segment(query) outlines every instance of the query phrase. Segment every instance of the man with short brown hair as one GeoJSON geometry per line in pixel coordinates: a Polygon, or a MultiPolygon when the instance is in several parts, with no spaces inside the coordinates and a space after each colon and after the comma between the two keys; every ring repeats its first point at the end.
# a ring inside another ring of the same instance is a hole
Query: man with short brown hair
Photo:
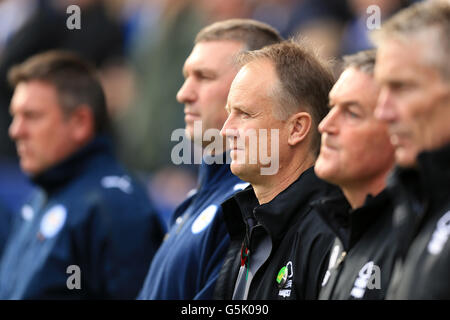
{"type": "MultiPolygon", "coordinates": [[[[171,227],[155,257],[151,265],[144,284],[138,299],[211,299],[219,271],[229,244],[229,239],[223,219],[220,203],[247,185],[231,173],[229,165],[229,153],[226,148],[210,149],[211,141],[206,138],[208,132],[218,132],[226,119],[227,114],[224,107],[231,83],[238,70],[234,63],[239,52],[256,49],[263,46],[279,42],[281,38],[276,30],[265,24],[253,20],[243,19],[233,19],[214,23],[200,31],[192,51],[186,60],[183,69],[185,80],[177,95],[177,100],[184,105],[186,135],[203,150],[203,160],[199,170],[198,188],[176,210],[172,216],[171,227]]],[[[223,140],[218,134],[216,139],[223,140]]]]}
{"type": "Polygon", "coordinates": [[[231,147],[231,172],[252,185],[221,204],[231,239],[231,244],[215,290],[215,298],[240,300],[263,299],[316,299],[322,278],[326,268],[325,264],[334,236],[311,208],[310,202],[337,191],[335,187],[320,180],[315,176],[313,168],[319,144],[317,125],[327,111],[327,96],[334,80],[331,72],[313,53],[297,43],[287,41],[252,52],[242,54],[242,66],[232,83],[226,106],[229,115],[220,133],[229,140],[231,147]],[[261,156],[261,150],[265,150],[270,159],[266,161],[261,156]],[[274,169],[267,173],[268,168],[274,169]]]}
{"type": "Polygon", "coordinates": [[[37,187],[30,200],[22,206],[21,215],[17,214],[0,264],[0,299],[130,299],[136,296],[152,257],[162,240],[164,229],[143,188],[116,160],[107,130],[108,121],[104,93],[93,68],[79,57],[69,52],[51,51],[34,56],[10,70],[9,79],[15,88],[10,107],[13,120],[9,129],[10,137],[15,141],[22,169],[37,187]]]}

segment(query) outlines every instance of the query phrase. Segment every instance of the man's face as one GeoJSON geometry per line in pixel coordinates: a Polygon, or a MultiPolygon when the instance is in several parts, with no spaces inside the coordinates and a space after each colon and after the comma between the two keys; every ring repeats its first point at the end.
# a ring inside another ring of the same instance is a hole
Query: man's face
{"type": "Polygon", "coordinates": [[[243,43],[232,41],[204,41],[196,44],[184,65],[183,72],[185,79],[184,83],[177,94],[177,100],[185,105],[184,110],[187,136],[192,140],[197,141],[201,141],[204,148],[211,142],[202,140],[203,134],[208,129],[220,129],[228,115],[224,108],[231,83],[237,72],[237,68],[233,64],[233,59],[238,52],[243,49],[243,43]],[[202,125],[202,132],[194,132],[194,121],[201,121],[202,125]]]}
{"type": "Polygon", "coordinates": [[[70,116],[66,119],[63,114],[58,99],[57,92],[53,86],[45,82],[35,80],[27,82],[18,83],[11,101],[10,110],[13,119],[9,129],[9,135],[15,141],[21,167],[24,172],[33,176],[42,172],[61,161],[75,151],[77,146],[72,133],[74,125],[70,120],[70,116]]]}
{"type": "Polygon", "coordinates": [[[331,109],[327,116],[319,123],[319,130],[322,135],[320,154],[315,165],[315,172],[321,178],[342,187],[366,183],[386,174],[392,166],[394,161],[394,150],[390,143],[386,124],[375,118],[373,113],[375,108],[379,89],[372,77],[354,68],[348,68],[342,74],[330,92],[329,97],[331,109]]]}
{"type": "Polygon", "coordinates": [[[278,80],[275,70],[271,63],[265,60],[256,60],[244,66],[238,73],[231,86],[226,107],[229,115],[220,133],[228,139],[231,149],[231,171],[245,181],[256,183],[261,175],[261,168],[269,165],[262,160],[261,153],[272,161],[281,161],[285,156],[287,145],[287,130],[285,122],[274,117],[273,108],[277,108],[275,99],[272,93],[274,86],[278,80]],[[272,136],[271,129],[275,129],[277,133],[277,139],[272,136]],[[259,129],[266,129],[265,133],[259,129]]]}
{"type": "Polygon", "coordinates": [[[381,87],[376,112],[376,116],[388,123],[391,141],[395,148],[396,163],[404,167],[415,166],[417,154],[422,151],[435,149],[450,141],[450,127],[448,123],[450,116],[450,84],[443,79],[436,67],[432,66],[425,57],[431,53],[428,45],[418,39],[412,39],[406,43],[395,40],[388,40],[378,49],[375,76],[381,87]]]}

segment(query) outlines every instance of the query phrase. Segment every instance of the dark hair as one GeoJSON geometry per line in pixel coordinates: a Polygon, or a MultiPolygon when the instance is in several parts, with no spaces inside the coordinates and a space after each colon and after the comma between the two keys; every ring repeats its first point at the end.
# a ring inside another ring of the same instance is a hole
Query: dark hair
{"type": "Polygon", "coordinates": [[[98,133],[106,132],[109,128],[109,121],[103,89],[93,67],[74,53],[63,51],[49,51],[31,57],[22,63],[11,68],[8,73],[8,80],[12,87],[16,87],[21,82],[26,82],[37,80],[47,82],[55,87],[63,113],[67,115],[71,114],[76,108],[83,104],[88,106],[93,113],[94,118],[95,132],[98,133]]]}
{"type": "Polygon", "coordinates": [[[269,25],[265,23],[250,19],[230,19],[228,20],[220,21],[207,26],[200,31],[196,37],[195,42],[196,43],[203,41],[213,41],[228,40],[241,42],[245,44],[245,50],[256,50],[271,44],[277,43],[283,40],[278,31],[273,28],[269,25]]]}
{"type": "Polygon", "coordinates": [[[277,108],[274,112],[282,120],[286,119],[292,114],[303,108],[311,115],[313,134],[311,142],[311,149],[317,156],[320,149],[320,134],[318,130],[318,126],[320,122],[327,114],[329,110],[328,105],[328,95],[335,81],[332,71],[319,57],[304,44],[300,44],[291,40],[265,47],[260,50],[241,53],[239,57],[240,64],[243,65],[258,59],[267,59],[274,65],[279,81],[280,85],[275,88],[274,96],[279,102],[277,108]]]}
{"type": "Polygon", "coordinates": [[[357,69],[367,74],[372,76],[374,73],[374,69],[376,61],[376,49],[367,50],[361,51],[351,55],[347,55],[343,57],[343,63],[344,61],[343,67],[344,69],[352,67],[357,69]]]}

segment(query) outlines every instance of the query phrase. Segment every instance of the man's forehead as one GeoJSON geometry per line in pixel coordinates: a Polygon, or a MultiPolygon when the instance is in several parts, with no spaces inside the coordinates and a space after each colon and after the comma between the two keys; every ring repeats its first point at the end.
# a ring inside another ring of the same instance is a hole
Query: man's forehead
{"type": "Polygon", "coordinates": [[[372,76],[364,72],[354,68],[348,68],[343,72],[338,80],[333,87],[329,94],[330,105],[341,104],[353,104],[358,105],[363,108],[375,107],[376,100],[379,92],[379,87],[372,76]]]}
{"type": "Polygon", "coordinates": [[[233,62],[238,52],[242,50],[243,44],[238,42],[232,41],[204,41],[196,44],[193,49],[186,61],[185,66],[193,65],[200,66],[208,66],[208,65],[221,63],[221,64],[233,62]]]}
{"type": "Polygon", "coordinates": [[[232,82],[228,99],[230,106],[236,104],[240,104],[244,105],[248,104],[252,105],[256,101],[270,101],[271,97],[270,93],[273,85],[273,71],[271,72],[268,68],[269,64],[263,65],[258,62],[260,61],[255,61],[243,66],[239,71],[232,82]]]}
{"type": "Polygon", "coordinates": [[[341,96],[353,96],[361,94],[368,86],[376,85],[374,81],[373,77],[360,70],[351,67],[344,70],[343,72],[334,85],[329,94],[329,99],[335,98],[341,96]]]}
{"type": "Polygon", "coordinates": [[[432,54],[430,48],[423,39],[424,38],[415,36],[407,40],[394,38],[386,40],[377,50],[377,62],[375,66],[375,73],[376,77],[382,76],[385,77],[394,77],[400,74],[408,73],[413,74],[419,69],[429,68],[428,61],[431,59],[427,59],[429,54],[432,54]]]}
{"type": "Polygon", "coordinates": [[[37,80],[33,80],[28,82],[20,82],[16,87],[12,96],[10,104],[10,110],[18,107],[30,109],[33,108],[41,108],[46,106],[50,103],[51,104],[59,105],[59,102],[56,90],[52,85],[46,82],[37,80]],[[40,102],[45,101],[45,104],[40,102]]]}

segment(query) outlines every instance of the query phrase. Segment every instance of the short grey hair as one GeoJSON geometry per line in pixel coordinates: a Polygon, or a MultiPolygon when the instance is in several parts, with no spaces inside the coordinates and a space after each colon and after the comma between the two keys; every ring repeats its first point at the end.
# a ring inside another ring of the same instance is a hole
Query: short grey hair
{"type": "Polygon", "coordinates": [[[450,1],[446,0],[427,0],[429,1],[420,2],[413,5],[400,11],[384,23],[381,29],[372,32],[371,37],[372,41],[377,45],[381,45],[387,39],[391,39],[408,40],[424,31],[433,30],[435,36],[430,38],[430,43],[433,47],[433,61],[437,68],[446,79],[450,79],[450,64],[448,63],[450,56],[450,1]]]}
{"type": "Polygon", "coordinates": [[[343,57],[343,69],[354,68],[373,77],[376,60],[376,49],[367,50],[361,51],[351,55],[347,55],[343,57]]]}

